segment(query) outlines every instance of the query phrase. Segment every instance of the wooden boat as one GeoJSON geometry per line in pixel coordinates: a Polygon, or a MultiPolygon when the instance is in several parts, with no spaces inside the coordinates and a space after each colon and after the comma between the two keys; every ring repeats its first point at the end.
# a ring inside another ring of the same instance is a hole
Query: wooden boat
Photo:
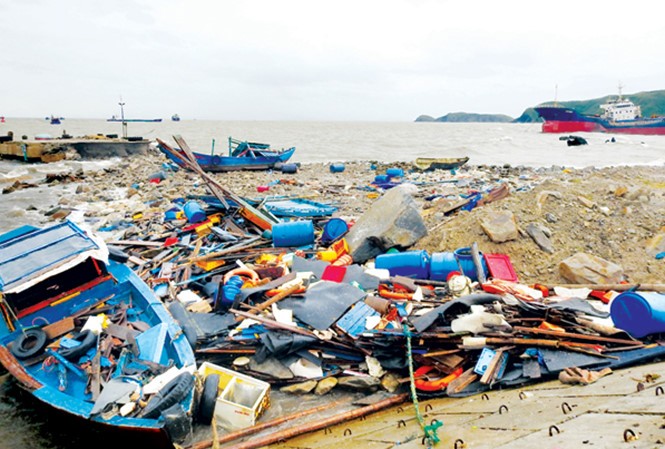
{"type": "Polygon", "coordinates": [[[27,225],[0,236],[0,361],[11,375],[40,401],[66,413],[124,434],[130,432],[141,440],[146,437],[172,446],[173,434],[168,423],[177,415],[180,425],[191,422],[190,414],[194,405],[194,354],[181,329],[147,285],[127,265],[108,259],[109,253],[103,242],[83,231],[70,221],[42,229],[27,225]]]}
{"type": "Polygon", "coordinates": [[[469,159],[468,157],[448,158],[434,158],[422,157],[420,158],[416,158],[414,162],[414,167],[419,170],[423,171],[442,170],[448,170],[455,169],[465,164],[469,159]]]}
{"type": "MultiPolygon", "coordinates": [[[[229,156],[211,154],[209,155],[201,153],[193,152],[197,162],[204,171],[213,172],[221,172],[237,170],[264,170],[274,168],[276,164],[286,162],[291,158],[295,151],[295,146],[285,150],[275,150],[271,149],[269,144],[254,142],[240,141],[229,137],[229,156]]],[[[158,147],[166,156],[177,164],[183,167],[182,160],[185,155],[181,149],[172,147],[160,139],[157,139],[158,147]]]]}

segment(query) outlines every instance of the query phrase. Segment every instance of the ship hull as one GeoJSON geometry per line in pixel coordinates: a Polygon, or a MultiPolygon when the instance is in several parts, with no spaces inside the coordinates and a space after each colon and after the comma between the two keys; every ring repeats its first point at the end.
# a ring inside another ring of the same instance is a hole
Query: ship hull
{"type": "Polygon", "coordinates": [[[665,118],[660,118],[628,120],[615,122],[611,122],[598,116],[593,116],[583,115],[571,108],[553,107],[538,107],[534,109],[544,121],[542,128],[543,133],[599,132],[619,134],[650,135],[665,135],[665,118]]]}

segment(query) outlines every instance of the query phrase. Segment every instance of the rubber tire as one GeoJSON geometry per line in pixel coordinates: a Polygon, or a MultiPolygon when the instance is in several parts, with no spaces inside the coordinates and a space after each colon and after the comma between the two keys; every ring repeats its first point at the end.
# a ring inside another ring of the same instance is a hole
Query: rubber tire
{"type": "Polygon", "coordinates": [[[180,374],[163,387],[148,403],[146,407],[142,412],[141,417],[151,419],[157,419],[163,411],[182,401],[191,390],[194,384],[194,377],[190,372],[185,372],[180,374]]]}
{"type": "Polygon", "coordinates": [[[18,359],[27,359],[40,353],[44,350],[47,340],[47,334],[40,328],[30,328],[32,329],[27,329],[20,333],[16,339],[15,339],[11,348],[11,353],[18,359]]]}
{"type": "Polygon", "coordinates": [[[81,341],[81,344],[75,347],[71,348],[65,348],[57,352],[61,355],[71,361],[76,361],[93,347],[97,345],[97,336],[90,330],[85,330],[78,335],[75,339],[78,341],[81,341]]]}
{"type": "Polygon", "coordinates": [[[214,413],[218,393],[220,376],[217,374],[209,374],[205,379],[202,393],[199,402],[197,419],[199,423],[207,425],[211,423],[214,413]]]}

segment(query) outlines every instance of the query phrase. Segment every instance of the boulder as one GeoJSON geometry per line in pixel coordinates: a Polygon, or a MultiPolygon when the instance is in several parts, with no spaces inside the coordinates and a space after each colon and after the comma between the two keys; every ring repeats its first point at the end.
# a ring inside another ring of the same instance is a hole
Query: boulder
{"type": "Polygon", "coordinates": [[[519,234],[518,228],[513,213],[510,211],[489,211],[485,216],[480,219],[480,225],[484,231],[493,242],[500,243],[517,239],[519,234]]]}
{"type": "Polygon", "coordinates": [[[560,273],[564,278],[573,283],[584,284],[613,284],[620,283],[623,279],[623,269],[618,265],[596,256],[585,253],[577,253],[559,263],[559,269],[560,273]]]}
{"type": "Polygon", "coordinates": [[[354,261],[361,264],[394,247],[408,248],[414,244],[421,238],[427,234],[427,229],[418,207],[405,186],[397,186],[389,190],[368,209],[357,221],[346,236],[346,240],[349,246],[351,255],[354,261]]]}
{"type": "Polygon", "coordinates": [[[554,252],[551,240],[549,239],[545,229],[541,226],[537,224],[531,223],[526,227],[526,232],[542,250],[550,254],[554,252]]]}

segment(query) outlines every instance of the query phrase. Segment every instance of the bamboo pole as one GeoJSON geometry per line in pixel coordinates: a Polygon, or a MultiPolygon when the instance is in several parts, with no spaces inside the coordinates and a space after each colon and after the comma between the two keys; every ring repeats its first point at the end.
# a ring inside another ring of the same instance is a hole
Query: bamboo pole
{"type": "Polygon", "coordinates": [[[382,410],[388,407],[402,403],[409,398],[408,393],[403,393],[378,402],[374,404],[363,407],[347,412],[340,413],[324,419],[293,428],[275,432],[266,436],[232,446],[228,449],[253,449],[261,447],[304,434],[316,431],[382,410]]]}
{"type": "MultiPolygon", "coordinates": [[[[342,405],[346,404],[350,401],[335,401],[305,410],[296,412],[291,414],[274,419],[270,421],[224,435],[216,440],[218,444],[222,444],[250,435],[254,434],[266,429],[280,425],[288,421],[298,419],[309,415],[327,410],[342,405]]],[[[186,449],[205,449],[210,448],[213,444],[213,440],[207,440],[190,445],[186,449]]]]}

